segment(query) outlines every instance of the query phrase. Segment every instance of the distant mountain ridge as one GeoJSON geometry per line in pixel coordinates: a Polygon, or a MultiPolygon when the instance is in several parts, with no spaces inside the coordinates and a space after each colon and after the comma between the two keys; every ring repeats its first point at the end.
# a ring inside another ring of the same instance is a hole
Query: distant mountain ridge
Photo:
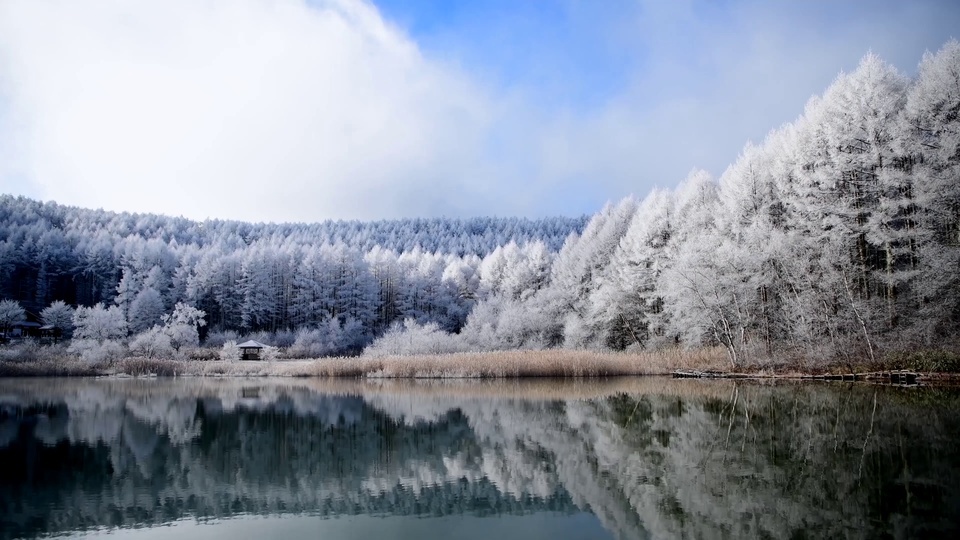
{"type": "Polygon", "coordinates": [[[400,252],[412,250],[418,246],[425,251],[463,256],[470,254],[483,256],[512,241],[519,244],[540,240],[552,251],[558,251],[569,234],[582,232],[590,216],[568,217],[562,216],[531,219],[519,217],[419,218],[368,221],[350,220],[328,220],[312,223],[259,223],[234,220],[211,219],[200,221],[158,214],[147,214],[89,209],[36,200],[25,197],[2,194],[0,198],[0,233],[9,238],[13,232],[9,228],[46,224],[55,228],[89,234],[102,230],[122,237],[138,235],[144,238],[202,246],[209,244],[224,236],[237,238],[248,244],[265,239],[292,238],[312,244],[344,244],[367,252],[375,246],[400,252]]]}

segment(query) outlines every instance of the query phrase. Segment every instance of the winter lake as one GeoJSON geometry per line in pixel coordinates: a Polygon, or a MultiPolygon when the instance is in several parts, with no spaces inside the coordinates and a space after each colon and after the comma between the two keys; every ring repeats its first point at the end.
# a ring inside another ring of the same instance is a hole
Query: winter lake
{"type": "Polygon", "coordinates": [[[50,379],[0,379],[0,538],[66,537],[131,539],[256,538],[524,538],[659,538],[950,537],[960,528],[960,389],[911,388],[848,384],[777,384],[644,378],[600,380],[418,381],[367,382],[305,379],[50,379]]]}

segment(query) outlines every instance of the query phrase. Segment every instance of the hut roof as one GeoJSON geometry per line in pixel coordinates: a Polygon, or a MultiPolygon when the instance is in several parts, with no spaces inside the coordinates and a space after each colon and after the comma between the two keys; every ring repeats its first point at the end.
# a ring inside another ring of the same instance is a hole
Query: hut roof
{"type": "Polygon", "coordinates": [[[245,342],[238,345],[239,348],[264,348],[268,346],[253,340],[249,340],[245,342]]]}
{"type": "Polygon", "coordinates": [[[14,327],[29,328],[40,328],[41,324],[36,322],[28,321],[20,321],[13,324],[14,327]]]}

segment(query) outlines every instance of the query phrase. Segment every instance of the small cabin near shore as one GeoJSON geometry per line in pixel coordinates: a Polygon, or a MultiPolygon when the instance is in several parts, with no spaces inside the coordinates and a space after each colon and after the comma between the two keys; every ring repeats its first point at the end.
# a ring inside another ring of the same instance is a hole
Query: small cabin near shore
{"type": "Polygon", "coordinates": [[[51,340],[55,342],[59,341],[63,334],[61,329],[53,325],[48,325],[40,326],[39,331],[40,332],[39,336],[41,340],[51,340]]]}
{"type": "Polygon", "coordinates": [[[17,338],[32,337],[40,337],[40,329],[42,325],[40,323],[23,320],[24,321],[19,321],[10,325],[9,331],[7,337],[17,338]]]}
{"type": "Polygon", "coordinates": [[[241,352],[240,360],[261,360],[261,351],[268,346],[253,340],[249,340],[238,345],[241,352]]]}

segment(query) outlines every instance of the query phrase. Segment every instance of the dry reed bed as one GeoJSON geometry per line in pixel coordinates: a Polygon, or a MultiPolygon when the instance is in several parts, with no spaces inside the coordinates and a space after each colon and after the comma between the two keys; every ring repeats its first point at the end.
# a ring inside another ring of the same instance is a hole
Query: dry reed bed
{"type": "Polygon", "coordinates": [[[216,360],[209,361],[157,359],[131,357],[104,364],[94,365],[73,357],[63,357],[27,362],[0,362],[0,376],[88,376],[97,375],[239,377],[334,377],[390,379],[395,378],[504,378],[527,377],[600,377],[668,374],[676,370],[722,370],[728,367],[723,351],[715,348],[631,353],[556,350],[426,355],[377,358],[332,358],[267,362],[259,361],[232,362],[216,360]]]}
{"type": "MultiPolygon", "coordinates": [[[[95,378],[0,378],[0,398],[18,397],[25,400],[48,399],[54,402],[66,395],[115,395],[127,398],[143,398],[160,399],[214,397],[221,398],[240,398],[251,394],[266,397],[295,393],[366,397],[377,396],[454,399],[517,399],[541,401],[602,399],[617,394],[659,396],[687,399],[733,399],[734,391],[739,391],[741,401],[757,392],[764,393],[774,387],[792,387],[800,391],[809,391],[812,385],[838,387],[836,383],[808,381],[793,379],[677,379],[661,377],[555,378],[472,379],[438,378],[433,379],[317,377],[310,378],[266,377],[256,375],[249,377],[236,376],[136,377],[114,376],[95,378]]],[[[848,390],[873,388],[868,384],[848,383],[844,386],[848,390]]]]}
{"type": "Polygon", "coordinates": [[[401,357],[390,357],[381,359],[381,368],[364,373],[367,378],[493,378],[516,377],[599,377],[645,375],[665,375],[677,370],[722,370],[727,366],[723,350],[710,348],[693,350],[670,350],[653,352],[623,353],[561,350],[509,351],[486,353],[464,353],[440,355],[424,355],[401,357]]]}
{"type": "Polygon", "coordinates": [[[74,357],[40,358],[32,361],[0,361],[0,377],[32,377],[36,376],[55,377],[79,377],[104,375],[103,367],[86,362],[74,357]]]}
{"type": "MultiPolygon", "coordinates": [[[[256,361],[182,360],[130,357],[95,365],[70,355],[53,355],[21,360],[0,359],[0,377],[153,376],[159,377],[236,378],[284,377],[358,379],[383,382],[394,379],[489,379],[564,378],[583,379],[646,375],[667,375],[679,371],[716,373],[721,377],[738,378],[798,379],[825,373],[849,373],[850,365],[804,372],[785,365],[759,364],[732,371],[723,350],[718,348],[630,353],[560,350],[514,351],[383,357],[328,358],[304,360],[256,361]]],[[[923,383],[956,384],[960,379],[956,374],[923,373],[923,383]]],[[[865,369],[854,369],[862,375],[868,372],[864,366],[858,366],[865,369]]]]}

